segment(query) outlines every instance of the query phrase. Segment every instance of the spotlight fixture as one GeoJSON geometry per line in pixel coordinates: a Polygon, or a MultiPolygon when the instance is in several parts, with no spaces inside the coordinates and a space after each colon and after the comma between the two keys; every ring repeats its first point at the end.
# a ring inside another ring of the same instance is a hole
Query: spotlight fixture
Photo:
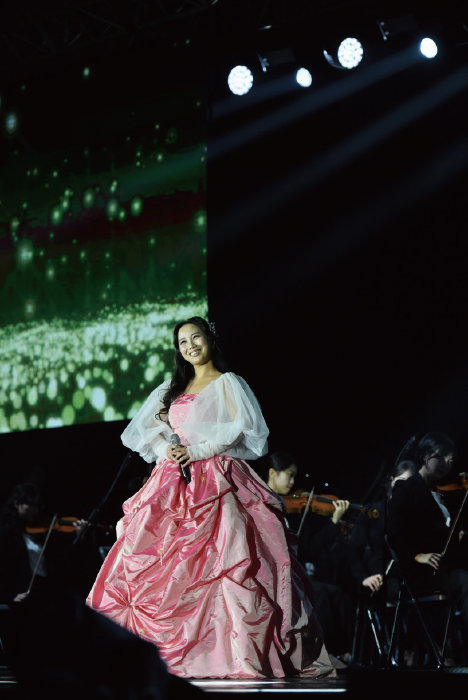
{"type": "Polygon", "coordinates": [[[350,69],[357,67],[361,61],[363,56],[363,48],[361,43],[358,39],[351,37],[346,38],[340,43],[337,54],[338,60],[343,68],[350,69]]]}
{"type": "Polygon", "coordinates": [[[240,96],[247,94],[250,90],[253,84],[253,75],[251,70],[246,65],[237,65],[231,69],[227,80],[229,88],[233,94],[240,96]]]}
{"type": "Polygon", "coordinates": [[[409,45],[417,46],[421,55],[429,59],[434,58],[438,53],[438,47],[436,41],[429,36],[422,34],[424,30],[414,16],[410,15],[400,16],[377,22],[382,36],[385,42],[390,38],[399,41],[400,45],[410,46],[409,45]]]}
{"type": "Polygon", "coordinates": [[[324,50],[323,53],[325,58],[329,64],[336,68],[345,69],[352,69],[357,67],[361,63],[364,53],[363,47],[360,41],[353,37],[346,37],[339,45],[335,56],[324,50]]]}
{"type": "Polygon", "coordinates": [[[437,55],[438,51],[438,47],[436,43],[433,39],[429,37],[425,37],[420,41],[419,48],[420,52],[424,57],[429,59],[433,58],[437,55]]]}
{"type": "Polygon", "coordinates": [[[310,72],[307,68],[302,67],[297,70],[296,75],[296,81],[298,85],[305,88],[309,87],[312,83],[312,76],[310,72]]]}

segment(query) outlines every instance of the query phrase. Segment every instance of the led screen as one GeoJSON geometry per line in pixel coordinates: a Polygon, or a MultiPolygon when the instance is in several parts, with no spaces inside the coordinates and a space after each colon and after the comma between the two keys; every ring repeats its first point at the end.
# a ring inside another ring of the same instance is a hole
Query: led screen
{"type": "Polygon", "coordinates": [[[19,86],[16,94],[2,96],[3,143],[0,170],[0,432],[10,432],[130,418],[152,388],[173,373],[172,328],[176,322],[191,315],[207,313],[206,282],[206,260],[205,141],[202,91],[198,85],[178,83],[159,90],[145,82],[130,89],[122,80],[119,85],[94,75],[89,67],[64,84],[55,82],[19,86]]]}

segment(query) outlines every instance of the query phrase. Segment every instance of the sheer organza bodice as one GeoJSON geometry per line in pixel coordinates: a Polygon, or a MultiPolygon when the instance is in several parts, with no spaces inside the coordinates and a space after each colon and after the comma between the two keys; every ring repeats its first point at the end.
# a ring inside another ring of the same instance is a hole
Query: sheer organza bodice
{"type": "Polygon", "coordinates": [[[183,433],[183,423],[187,415],[192,403],[197,395],[198,394],[180,394],[171,405],[169,411],[169,421],[173,432],[179,436],[180,442],[183,446],[187,444],[187,439],[183,433]]]}

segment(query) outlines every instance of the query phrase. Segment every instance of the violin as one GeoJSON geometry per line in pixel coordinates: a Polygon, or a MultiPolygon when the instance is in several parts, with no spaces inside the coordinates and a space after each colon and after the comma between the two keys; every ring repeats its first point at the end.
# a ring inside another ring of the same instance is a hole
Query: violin
{"type": "MultiPolygon", "coordinates": [[[[80,532],[85,525],[91,525],[87,521],[73,516],[63,516],[55,520],[52,529],[53,531],[68,534],[80,532]]],[[[50,526],[50,522],[42,524],[26,525],[25,529],[27,533],[32,535],[39,534],[43,534],[48,532],[50,526]]],[[[107,525],[99,523],[92,523],[92,526],[107,531],[111,531],[116,527],[113,525],[107,525]]]]}
{"type": "Polygon", "coordinates": [[[468,490],[468,472],[463,472],[458,475],[459,477],[458,481],[451,483],[440,485],[437,486],[437,492],[441,493],[442,495],[448,492],[468,490]]]}
{"type": "MultiPolygon", "coordinates": [[[[457,520],[461,517],[461,510],[463,510],[463,506],[468,489],[468,472],[463,472],[458,475],[459,477],[457,481],[445,484],[441,484],[437,485],[436,490],[440,497],[442,502],[448,509],[453,520],[456,514],[457,520]]],[[[467,519],[466,512],[463,517],[464,525],[465,529],[467,526],[466,517],[467,519]]]]}
{"type": "MultiPolygon", "coordinates": [[[[333,503],[338,500],[343,500],[334,495],[314,495],[309,504],[309,509],[316,514],[327,516],[331,516],[335,509],[333,503]]],[[[285,501],[287,513],[301,513],[308,504],[310,493],[301,491],[296,491],[283,497],[285,501]]],[[[354,503],[350,503],[349,508],[354,509],[366,514],[372,518],[377,518],[381,515],[376,508],[368,509],[362,505],[354,503]]]]}
{"type": "MultiPolygon", "coordinates": [[[[82,526],[84,521],[74,516],[66,516],[55,519],[52,529],[59,532],[66,533],[71,533],[76,532],[79,527],[82,526]]],[[[40,534],[48,532],[51,523],[46,524],[30,525],[26,525],[25,529],[28,534],[40,534]]]]}

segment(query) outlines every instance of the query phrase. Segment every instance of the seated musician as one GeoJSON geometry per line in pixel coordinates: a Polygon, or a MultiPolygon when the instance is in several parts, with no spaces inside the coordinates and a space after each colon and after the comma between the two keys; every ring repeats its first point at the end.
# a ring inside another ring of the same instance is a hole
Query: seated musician
{"type": "MultiPolygon", "coordinates": [[[[0,579],[0,604],[6,605],[21,602],[31,590],[42,590],[51,580],[69,583],[72,558],[69,536],[50,537],[46,545],[48,526],[37,526],[44,523],[45,508],[40,489],[36,483],[17,483],[0,510],[0,559],[2,563],[0,579]]],[[[80,519],[75,522],[74,533],[84,526],[85,521],[80,519]]],[[[55,530],[53,534],[57,535],[60,530],[55,530]]]]}
{"type": "Polygon", "coordinates": [[[263,460],[266,467],[266,480],[269,487],[284,499],[288,526],[296,534],[300,528],[298,536],[298,557],[309,575],[315,603],[315,609],[323,630],[328,651],[345,662],[350,656],[354,618],[354,603],[351,595],[343,583],[348,577],[346,555],[346,537],[342,534],[338,525],[349,507],[349,500],[336,500],[331,507],[331,514],[326,516],[314,514],[310,507],[305,515],[295,512],[288,512],[287,496],[291,491],[298,473],[297,463],[291,455],[285,452],[278,451],[270,454],[263,460]]]}
{"type": "Polygon", "coordinates": [[[404,447],[400,455],[401,459],[411,459],[416,465],[418,471],[410,478],[396,481],[388,504],[387,523],[388,540],[398,559],[403,572],[414,594],[437,591],[444,592],[461,612],[465,649],[468,645],[468,538],[460,527],[451,528],[457,515],[449,513],[442,500],[437,487],[451,471],[455,454],[455,446],[452,438],[443,433],[431,432],[421,437],[413,436],[404,447]]]}
{"type": "Polygon", "coordinates": [[[374,500],[366,505],[364,511],[359,514],[354,524],[348,540],[350,552],[350,567],[360,595],[373,594],[381,590],[387,572],[391,573],[391,556],[385,541],[385,530],[387,507],[388,501],[391,497],[393,488],[397,481],[409,478],[416,470],[415,466],[410,460],[403,460],[397,464],[389,475],[380,486],[374,500]]]}
{"type": "Polygon", "coordinates": [[[0,511],[0,637],[8,671],[15,679],[15,697],[27,699],[42,695],[50,700],[69,698],[109,698],[124,697],[175,700],[186,697],[198,698],[202,693],[182,679],[170,675],[155,646],[139,638],[85,605],[85,596],[76,591],[71,579],[83,562],[71,545],[76,535],[87,522],[81,519],[75,521],[73,534],[66,530],[52,530],[46,548],[43,543],[49,529],[40,527],[44,521],[45,512],[40,490],[35,483],[19,483],[13,489],[0,511]],[[126,660],[120,664],[116,659],[126,660]]]}
{"type": "MultiPolygon", "coordinates": [[[[28,532],[28,527],[34,523],[41,509],[41,499],[38,487],[31,483],[20,483],[15,486],[0,512],[0,559],[2,563],[2,573],[0,577],[0,603],[8,605],[14,602],[20,602],[26,596],[32,576],[38,562],[42,547],[38,539],[28,532]]],[[[45,559],[38,563],[36,585],[42,586],[47,576],[45,559]]]]}

